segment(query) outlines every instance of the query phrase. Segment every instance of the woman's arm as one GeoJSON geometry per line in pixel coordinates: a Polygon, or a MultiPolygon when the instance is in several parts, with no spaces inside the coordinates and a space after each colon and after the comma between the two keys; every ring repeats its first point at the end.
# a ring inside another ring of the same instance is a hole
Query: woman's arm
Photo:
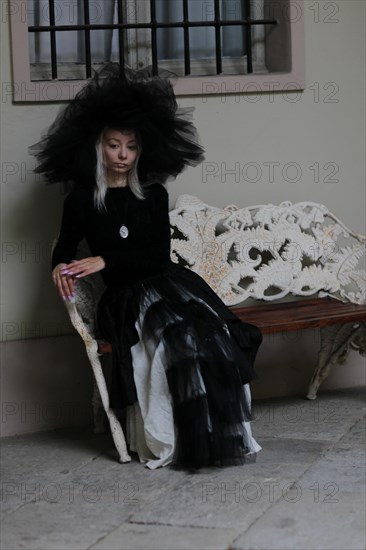
{"type": "Polygon", "coordinates": [[[75,277],[68,273],[68,267],[76,262],[75,257],[77,249],[79,243],[85,235],[85,230],[84,211],[85,205],[79,193],[73,192],[65,199],[64,203],[60,233],[52,255],[52,277],[55,285],[59,293],[64,300],[73,298],[75,286],[75,277]]]}
{"type": "Polygon", "coordinates": [[[78,245],[85,235],[85,199],[80,192],[75,191],[68,195],[64,201],[61,225],[60,231],[57,242],[52,254],[52,268],[61,263],[67,264],[74,260],[78,245]]]}

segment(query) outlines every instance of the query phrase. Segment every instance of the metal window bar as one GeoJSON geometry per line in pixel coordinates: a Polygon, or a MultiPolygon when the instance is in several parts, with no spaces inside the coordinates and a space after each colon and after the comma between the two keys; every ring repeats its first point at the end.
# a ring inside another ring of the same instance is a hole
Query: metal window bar
{"type": "MultiPolygon", "coordinates": [[[[118,0],[117,4],[118,10],[118,23],[108,24],[90,24],[85,16],[85,25],[55,25],[55,19],[54,0],[49,0],[50,18],[50,26],[33,25],[28,27],[28,31],[36,33],[43,32],[49,32],[51,41],[51,54],[52,78],[57,80],[57,65],[56,32],[84,30],[86,34],[92,30],[119,30],[119,61],[122,69],[125,63],[124,49],[124,31],[128,29],[151,29],[152,49],[152,67],[154,76],[158,74],[157,37],[157,29],[172,28],[182,28],[184,32],[184,52],[185,74],[190,75],[189,29],[196,27],[215,27],[216,65],[217,74],[221,74],[222,70],[221,28],[225,26],[247,26],[246,38],[247,56],[247,73],[253,73],[252,58],[252,47],[251,26],[256,25],[278,25],[277,19],[251,19],[250,0],[245,0],[246,12],[245,19],[231,20],[223,20],[220,16],[219,0],[214,0],[214,20],[206,21],[189,21],[187,0],[183,0],[183,21],[165,23],[156,21],[156,7],[155,0],[150,0],[150,7],[151,17],[149,23],[129,23],[123,22],[123,13],[122,0],[118,0]]],[[[87,55],[88,48],[86,46],[86,56],[87,74],[89,74],[87,55]]],[[[84,5],[88,4],[90,0],[84,0],[84,5]]],[[[84,14],[88,12],[84,9],[84,14]]],[[[87,43],[87,37],[84,42],[87,43]]]]}
{"type": "MultiPolygon", "coordinates": [[[[85,51],[86,75],[87,78],[89,78],[92,76],[91,48],[90,32],[89,28],[84,31],[85,51]]],[[[84,16],[84,21],[86,25],[90,24],[89,1],[90,0],[83,0],[84,16]]]]}
{"type": "Polygon", "coordinates": [[[55,24],[55,13],[54,0],[49,0],[49,9],[50,31],[50,41],[51,59],[52,75],[52,79],[57,79],[58,74],[57,55],[56,37],[55,24]]]}
{"type": "MultiPolygon", "coordinates": [[[[252,55],[252,30],[251,25],[248,25],[246,31],[246,42],[247,64],[247,70],[248,74],[253,72],[252,55]]],[[[250,21],[251,15],[251,1],[249,0],[245,0],[245,11],[246,19],[250,21]]]]}
{"type": "Polygon", "coordinates": [[[151,37],[152,69],[153,75],[158,75],[158,65],[157,44],[157,32],[158,24],[156,18],[156,5],[155,0],[150,0],[151,27],[151,37]]]}
{"type": "Polygon", "coordinates": [[[119,46],[118,50],[120,71],[123,72],[125,63],[125,56],[124,33],[124,24],[123,9],[122,2],[118,0],[117,6],[118,22],[120,26],[118,29],[118,40],[119,46]]]}
{"type": "Polygon", "coordinates": [[[190,43],[188,23],[189,23],[189,19],[188,0],[183,0],[183,22],[185,25],[183,30],[184,32],[184,54],[185,74],[186,76],[191,74],[190,57],[190,43]]]}
{"type": "Polygon", "coordinates": [[[216,58],[216,70],[217,74],[222,74],[222,56],[221,33],[221,27],[220,4],[220,0],[214,0],[214,7],[215,29],[215,36],[216,58]]]}

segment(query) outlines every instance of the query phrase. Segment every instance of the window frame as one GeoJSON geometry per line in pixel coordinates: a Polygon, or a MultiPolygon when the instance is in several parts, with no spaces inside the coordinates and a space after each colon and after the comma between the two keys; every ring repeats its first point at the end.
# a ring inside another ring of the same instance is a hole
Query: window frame
{"type": "MultiPolygon", "coordinates": [[[[218,94],[258,93],[265,92],[282,91],[291,92],[305,89],[305,71],[304,14],[302,5],[300,1],[288,0],[289,11],[288,16],[288,21],[290,36],[289,40],[291,52],[291,69],[287,72],[268,72],[263,74],[253,73],[230,75],[188,76],[178,77],[174,85],[174,89],[177,96],[204,96],[218,94]]],[[[30,74],[27,10],[27,0],[9,0],[9,10],[11,33],[11,40],[13,75],[13,81],[8,84],[14,102],[35,103],[69,101],[89,80],[47,80],[32,81],[30,74]]]]}

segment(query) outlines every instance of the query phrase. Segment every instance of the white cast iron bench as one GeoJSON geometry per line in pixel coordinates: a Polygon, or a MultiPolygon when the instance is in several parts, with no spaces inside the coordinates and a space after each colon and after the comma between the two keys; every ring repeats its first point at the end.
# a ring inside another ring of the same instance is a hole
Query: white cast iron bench
{"type": "MultiPolygon", "coordinates": [[[[258,325],[264,334],[320,327],[321,340],[318,361],[307,392],[307,399],[315,399],[320,385],[336,362],[345,362],[350,349],[357,349],[362,355],[366,356],[366,274],[362,264],[365,258],[366,237],[352,232],[323,205],[310,202],[296,203],[284,202],[277,206],[269,204],[240,208],[230,205],[222,209],[204,203],[195,196],[181,195],[170,215],[172,234],[171,256],[173,261],[181,263],[201,275],[240,319],[258,325]]],[[[98,343],[95,337],[95,319],[96,305],[104,289],[101,277],[97,274],[78,282],[74,303],[66,302],[72,323],[83,339],[95,379],[93,402],[95,431],[102,431],[105,411],[121,462],[129,462],[123,430],[115,413],[109,406],[108,391],[100,359],[102,354],[112,351],[108,343],[98,343]]]]}

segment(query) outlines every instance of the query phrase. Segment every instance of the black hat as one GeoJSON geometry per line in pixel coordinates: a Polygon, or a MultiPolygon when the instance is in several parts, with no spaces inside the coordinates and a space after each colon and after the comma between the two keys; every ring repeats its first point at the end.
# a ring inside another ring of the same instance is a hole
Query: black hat
{"type": "Polygon", "coordinates": [[[39,163],[35,172],[44,174],[49,183],[61,182],[66,183],[71,182],[78,187],[94,187],[96,162],[95,144],[104,128],[129,129],[135,132],[142,145],[142,150],[138,165],[138,176],[142,187],[155,182],[165,183],[168,178],[175,177],[188,165],[194,166],[202,162],[204,150],[199,143],[197,132],[191,120],[192,108],[179,109],[169,76],[152,76],[150,69],[135,71],[125,68],[122,72],[118,64],[110,64],[92,78],[88,83],[60,113],[42,140],[31,148],[39,163]]]}

